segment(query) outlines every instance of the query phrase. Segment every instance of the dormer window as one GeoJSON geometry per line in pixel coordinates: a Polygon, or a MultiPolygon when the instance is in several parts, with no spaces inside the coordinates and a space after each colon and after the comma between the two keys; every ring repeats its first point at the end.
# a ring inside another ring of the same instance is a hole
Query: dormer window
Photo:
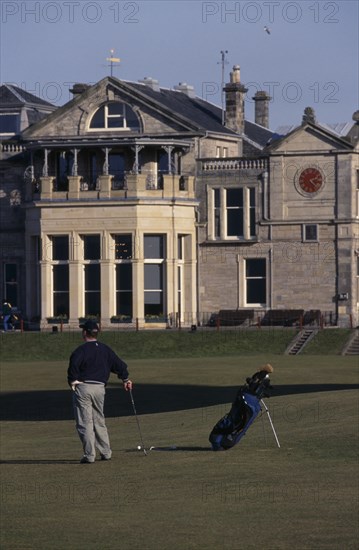
{"type": "Polygon", "coordinates": [[[19,114],[15,113],[0,113],[0,134],[5,135],[13,135],[18,133],[20,128],[20,118],[19,114]]]}
{"type": "Polygon", "coordinates": [[[111,102],[100,107],[93,116],[90,123],[90,130],[119,130],[140,131],[140,126],[139,121],[134,111],[129,105],[118,102],[111,102]]]}

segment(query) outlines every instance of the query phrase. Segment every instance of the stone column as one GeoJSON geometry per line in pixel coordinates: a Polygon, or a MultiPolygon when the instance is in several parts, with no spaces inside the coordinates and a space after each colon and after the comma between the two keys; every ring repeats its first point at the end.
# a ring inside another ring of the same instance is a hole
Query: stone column
{"type": "Polygon", "coordinates": [[[111,196],[111,184],[112,176],[110,175],[100,175],[99,177],[98,175],[98,180],[100,189],[99,196],[101,198],[110,198],[111,196]]]}
{"type": "Polygon", "coordinates": [[[81,177],[79,176],[68,176],[68,199],[79,199],[80,193],[80,185],[81,177]]]}
{"type": "Polygon", "coordinates": [[[79,235],[76,233],[71,234],[71,243],[69,267],[69,300],[70,304],[69,319],[70,323],[77,327],[79,323],[79,318],[84,314],[84,290],[83,263],[82,265],[83,250],[81,244],[79,235]]]}
{"type": "Polygon", "coordinates": [[[41,195],[41,199],[50,199],[52,198],[53,190],[53,177],[51,177],[45,176],[47,177],[43,177],[40,179],[41,195]]]}

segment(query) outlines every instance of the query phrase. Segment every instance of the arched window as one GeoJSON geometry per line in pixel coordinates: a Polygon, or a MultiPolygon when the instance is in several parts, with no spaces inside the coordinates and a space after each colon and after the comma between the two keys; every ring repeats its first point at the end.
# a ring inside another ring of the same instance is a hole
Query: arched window
{"type": "Polygon", "coordinates": [[[140,131],[140,125],[139,120],[132,108],[128,105],[120,102],[111,102],[100,107],[95,113],[92,118],[89,126],[90,130],[119,130],[140,131]]]}

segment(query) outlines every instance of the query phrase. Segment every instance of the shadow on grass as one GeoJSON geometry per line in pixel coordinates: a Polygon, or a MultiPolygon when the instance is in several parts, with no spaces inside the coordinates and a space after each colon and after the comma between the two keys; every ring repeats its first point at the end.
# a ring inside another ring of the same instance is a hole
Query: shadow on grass
{"type": "Polygon", "coordinates": [[[53,465],[54,464],[68,464],[72,465],[75,464],[79,464],[79,460],[53,459],[55,460],[47,459],[40,460],[32,459],[26,459],[18,460],[20,459],[15,459],[13,460],[0,460],[0,464],[2,465],[27,464],[49,464],[53,465]]]}
{"type": "MultiPolygon", "coordinates": [[[[219,405],[229,404],[234,400],[238,387],[221,387],[184,385],[149,384],[137,384],[134,389],[133,393],[138,414],[150,414],[204,408],[219,405]]],[[[73,419],[72,400],[72,394],[70,390],[48,390],[46,391],[31,391],[3,393],[1,399],[0,420],[13,421],[60,421],[73,419]]],[[[105,414],[107,418],[133,416],[133,411],[129,395],[120,386],[114,387],[108,387],[106,391],[105,414]]],[[[301,384],[276,386],[272,393],[272,397],[298,394],[359,389],[359,384],[301,384]]]]}
{"type": "MultiPolygon", "coordinates": [[[[185,452],[213,452],[213,451],[210,445],[205,447],[201,446],[167,446],[157,447],[146,449],[147,453],[152,452],[150,453],[163,452],[176,452],[180,451],[185,452]]],[[[128,449],[124,452],[129,453],[142,453],[142,450],[134,449],[128,449]]]]}

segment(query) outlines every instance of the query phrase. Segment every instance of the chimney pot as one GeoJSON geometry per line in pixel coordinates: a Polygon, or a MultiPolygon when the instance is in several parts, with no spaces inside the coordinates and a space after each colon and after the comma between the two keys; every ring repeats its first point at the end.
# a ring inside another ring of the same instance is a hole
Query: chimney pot
{"type": "Polygon", "coordinates": [[[191,98],[195,98],[195,94],[194,87],[190,85],[185,82],[180,82],[178,85],[174,86],[174,90],[184,93],[186,95],[191,98]]]}
{"type": "Polygon", "coordinates": [[[155,91],[160,91],[159,82],[158,80],[154,79],[151,77],[144,77],[144,79],[143,80],[139,80],[139,83],[143,84],[155,91]]]}
{"type": "Polygon", "coordinates": [[[240,83],[240,66],[238,65],[234,65],[233,68],[232,73],[231,71],[230,78],[232,83],[240,83]]]}

